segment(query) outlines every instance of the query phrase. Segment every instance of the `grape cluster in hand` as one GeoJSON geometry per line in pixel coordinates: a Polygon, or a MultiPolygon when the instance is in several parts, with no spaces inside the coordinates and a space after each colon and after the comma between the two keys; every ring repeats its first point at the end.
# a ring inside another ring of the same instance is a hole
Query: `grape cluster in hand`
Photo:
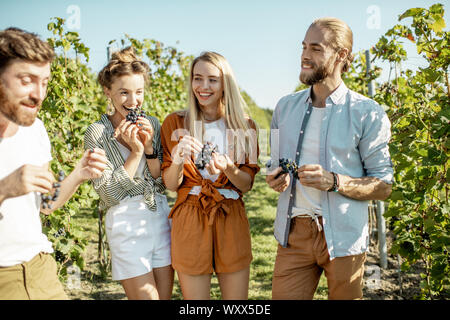
{"type": "Polygon", "coordinates": [[[136,110],[138,111],[134,110],[129,111],[129,112],[126,117],[126,121],[130,121],[131,122],[134,124],[136,124],[138,117],[146,117],[146,116],[145,112],[141,109],[136,110]]]}
{"type": "Polygon", "coordinates": [[[289,159],[286,159],[283,158],[279,159],[279,165],[282,169],[282,171],[276,176],[278,176],[285,173],[291,172],[293,175],[293,177],[298,179],[298,165],[293,161],[289,159]]]}
{"type": "Polygon", "coordinates": [[[59,195],[60,191],[60,182],[62,182],[63,181],[65,176],[64,171],[60,170],[58,176],[58,182],[53,183],[53,188],[55,188],[55,193],[54,191],[53,195],[49,194],[41,194],[41,205],[43,209],[47,209],[45,208],[51,209],[52,207],[51,202],[52,202],[56,201],[59,195]]]}
{"type": "Polygon", "coordinates": [[[203,147],[196,160],[195,164],[198,170],[199,169],[204,169],[206,165],[210,162],[212,154],[213,153],[218,151],[218,149],[217,145],[213,145],[211,142],[207,142],[203,147]]]}

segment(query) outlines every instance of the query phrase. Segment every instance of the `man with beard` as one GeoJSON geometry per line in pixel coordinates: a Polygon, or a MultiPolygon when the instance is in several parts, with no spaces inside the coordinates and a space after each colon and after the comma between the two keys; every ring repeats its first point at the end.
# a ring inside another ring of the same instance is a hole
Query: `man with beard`
{"type": "Polygon", "coordinates": [[[41,194],[53,191],[55,179],[49,169],[51,154],[50,142],[43,124],[36,116],[46,95],[47,86],[50,76],[50,64],[54,57],[53,49],[35,35],[16,28],[10,28],[0,32],[0,299],[68,299],[56,273],[56,262],[49,254],[53,252],[52,245],[43,233],[39,213],[49,214],[64,204],[73,194],[81,183],[89,179],[99,177],[105,168],[106,160],[103,149],[88,150],[68,177],[61,182],[59,195],[52,204],[52,208],[41,209],[41,194]]]}
{"type": "Polygon", "coordinates": [[[266,180],[270,187],[280,193],[273,233],[279,243],[274,270],[272,294],[273,299],[312,299],[323,271],[328,280],[328,299],[361,299],[365,257],[368,244],[368,200],[385,200],[390,195],[393,173],[388,147],[390,136],[390,123],[383,109],[375,102],[347,88],[341,78],[341,74],[347,71],[353,59],[352,52],[353,37],[352,32],[346,23],[336,18],[322,18],[313,22],[309,28],[302,43],[301,68],[300,80],[311,87],[282,98],[274,111],[271,127],[271,154],[273,161],[266,180]],[[276,161],[281,158],[294,160],[298,166],[298,178],[288,173],[281,173],[282,169],[276,166],[276,161]]]}

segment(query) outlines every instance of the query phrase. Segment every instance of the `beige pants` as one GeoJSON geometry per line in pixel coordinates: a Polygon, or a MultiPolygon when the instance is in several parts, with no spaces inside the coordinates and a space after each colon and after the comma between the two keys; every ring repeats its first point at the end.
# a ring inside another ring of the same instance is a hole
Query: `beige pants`
{"type": "Polygon", "coordinates": [[[31,260],[22,264],[9,267],[0,267],[0,300],[66,300],[68,299],[58,278],[56,261],[48,254],[40,253],[31,260]]]}
{"type": "MultiPolygon", "coordinates": [[[[339,300],[362,299],[362,293],[365,253],[359,255],[340,257],[330,260],[323,230],[319,231],[316,222],[308,217],[295,217],[292,221],[288,242],[289,246],[285,249],[279,245],[276,258],[272,286],[272,297],[275,301],[279,299],[290,300],[312,300],[321,275],[324,270],[328,285],[328,299],[333,300],[339,300]]],[[[318,218],[321,225],[323,218],[318,218]]]]}

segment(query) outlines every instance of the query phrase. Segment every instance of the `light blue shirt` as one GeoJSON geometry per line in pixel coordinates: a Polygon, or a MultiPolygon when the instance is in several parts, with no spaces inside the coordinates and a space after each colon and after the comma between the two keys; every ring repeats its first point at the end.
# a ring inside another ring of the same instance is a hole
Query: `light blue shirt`
{"type": "MultiPolygon", "coordinates": [[[[375,177],[389,184],[393,184],[393,170],[390,158],[388,144],[390,137],[390,122],[383,108],[374,101],[348,89],[343,82],[326,100],[326,109],[322,122],[320,134],[320,150],[319,163],[325,170],[353,177],[359,177],[370,176],[375,177]]],[[[369,241],[368,226],[368,201],[364,201],[352,199],[335,192],[321,191],[321,202],[324,231],[330,258],[360,254],[367,250],[369,241]]],[[[274,111],[271,126],[271,158],[276,161],[281,158],[296,159],[297,153],[302,149],[297,150],[299,138],[304,133],[301,126],[311,103],[310,88],[281,98],[274,111]]],[[[274,225],[274,236],[283,247],[287,247],[292,211],[292,204],[291,197],[296,197],[292,187],[294,179],[291,174],[291,182],[288,188],[280,194],[277,207],[277,213],[274,225]]]]}

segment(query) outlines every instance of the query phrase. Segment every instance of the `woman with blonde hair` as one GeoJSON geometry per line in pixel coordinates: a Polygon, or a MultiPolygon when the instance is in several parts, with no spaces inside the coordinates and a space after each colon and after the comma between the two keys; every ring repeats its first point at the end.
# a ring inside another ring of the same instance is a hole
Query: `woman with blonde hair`
{"type": "Polygon", "coordinates": [[[172,264],[177,273],[184,299],[210,299],[211,274],[216,271],[223,299],[248,299],[249,268],[252,258],[249,225],[241,195],[252,188],[255,174],[260,170],[257,164],[258,149],[257,144],[256,125],[244,112],[246,105],[242,98],[230,66],[222,55],[212,52],[205,52],[194,60],[191,67],[189,87],[189,105],[187,110],[172,113],[165,119],[161,128],[161,136],[164,154],[162,168],[162,176],[167,188],[177,192],[177,198],[169,216],[172,220],[172,264]],[[216,151],[208,155],[207,149],[216,151]]]}
{"type": "Polygon", "coordinates": [[[170,299],[173,286],[173,270],[171,266],[170,247],[170,223],[167,216],[170,210],[165,197],[162,193],[165,189],[161,177],[162,149],[160,139],[160,125],[157,119],[142,112],[145,84],[150,69],[148,65],[137,58],[131,46],[113,54],[111,60],[99,73],[98,80],[109,100],[112,113],[102,115],[100,120],[90,125],[85,134],[85,148],[90,149],[95,147],[104,149],[108,160],[107,167],[100,178],[92,180],[94,187],[100,197],[100,209],[107,210],[105,222],[106,232],[112,259],[112,279],[120,281],[129,299],[170,299]]]}

